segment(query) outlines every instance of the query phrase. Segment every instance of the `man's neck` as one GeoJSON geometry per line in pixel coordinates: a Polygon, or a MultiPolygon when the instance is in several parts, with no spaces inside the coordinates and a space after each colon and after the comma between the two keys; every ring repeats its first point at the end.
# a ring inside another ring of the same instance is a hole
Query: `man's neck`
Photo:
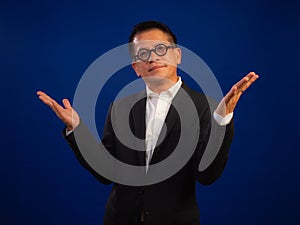
{"type": "Polygon", "coordinates": [[[179,78],[177,75],[176,78],[174,80],[164,79],[153,79],[145,80],[146,85],[155,93],[160,94],[160,93],[165,91],[172,87],[174,85],[175,85],[179,78]]]}

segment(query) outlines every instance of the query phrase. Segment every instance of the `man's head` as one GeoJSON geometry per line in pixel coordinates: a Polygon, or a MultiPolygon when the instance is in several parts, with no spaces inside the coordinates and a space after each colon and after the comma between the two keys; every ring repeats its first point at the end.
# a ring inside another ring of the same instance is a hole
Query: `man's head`
{"type": "Polygon", "coordinates": [[[145,78],[153,77],[154,78],[162,78],[173,82],[177,82],[177,66],[181,61],[181,50],[177,46],[177,41],[176,37],[169,27],[162,23],[155,21],[147,21],[135,25],[133,29],[129,38],[129,47],[131,56],[133,60],[132,66],[138,76],[145,78]]]}
{"type": "Polygon", "coordinates": [[[177,39],[175,35],[170,29],[168,26],[160,22],[156,21],[146,21],[137,24],[134,26],[129,37],[129,39],[128,43],[132,43],[134,39],[134,38],[137,34],[142,32],[151,30],[155,29],[159,29],[160,30],[167,35],[170,43],[174,43],[176,46],[177,42],[177,39]]]}

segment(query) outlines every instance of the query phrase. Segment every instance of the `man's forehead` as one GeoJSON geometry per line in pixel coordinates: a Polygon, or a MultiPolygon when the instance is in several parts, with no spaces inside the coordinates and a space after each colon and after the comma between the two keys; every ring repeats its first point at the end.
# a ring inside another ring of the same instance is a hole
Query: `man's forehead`
{"type": "Polygon", "coordinates": [[[140,40],[134,39],[132,44],[136,47],[140,47],[138,48],[145,47],[154,47],[159,44],[164,44],[168,45],[171,43],[165,40],[140,40]]]}

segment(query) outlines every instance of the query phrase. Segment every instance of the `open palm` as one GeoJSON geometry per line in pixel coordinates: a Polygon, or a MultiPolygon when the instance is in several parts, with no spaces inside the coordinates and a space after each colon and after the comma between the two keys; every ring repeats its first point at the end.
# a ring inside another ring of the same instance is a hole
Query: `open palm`
{"type": "Polygon", "coordinates": [[[41,91],[38,91],[37,94],[38,95],[40,100],[50,107],[56,114],[65,124],[66,125],[68,130],[74,130],[79,124],[80,120],[79,116],[75,110],[72,107],[68,99],[63,99],[63,106],[62,106],[59,104],[53,99],[45,93],[41,91]]]}

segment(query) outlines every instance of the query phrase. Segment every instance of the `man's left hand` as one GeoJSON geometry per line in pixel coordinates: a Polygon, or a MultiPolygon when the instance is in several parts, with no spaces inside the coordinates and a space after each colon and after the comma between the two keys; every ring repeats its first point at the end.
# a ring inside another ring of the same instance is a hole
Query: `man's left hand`
{"type": "Polygon", "coordinates": [[[251,72],[244,77],[240,80],[240,81],[233,85],[231,89],[223,98],[216,109],[215,112],[223,117],[224,117],[230,113],[233,112],[239,99],[244,92],[252,85],[259,76],[253,72],[251,72]]]}

